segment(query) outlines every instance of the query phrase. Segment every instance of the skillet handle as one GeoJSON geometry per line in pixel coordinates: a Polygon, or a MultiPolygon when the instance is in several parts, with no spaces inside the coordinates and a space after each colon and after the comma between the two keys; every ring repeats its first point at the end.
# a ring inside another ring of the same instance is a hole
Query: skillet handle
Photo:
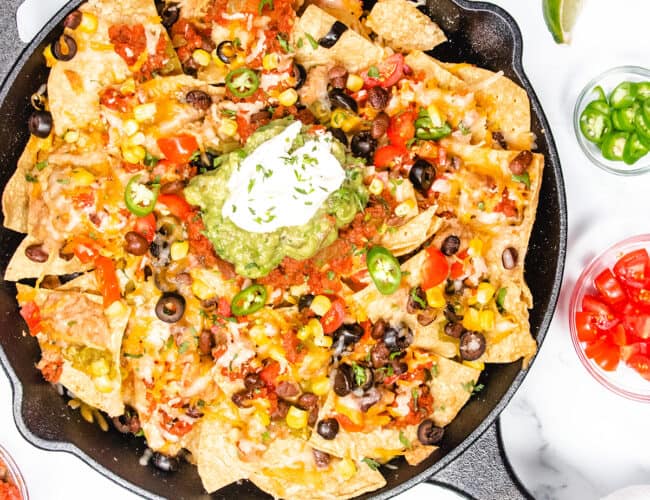
{"type": "Polygon", "coordinates": [[[0,21],[0,45],[2,49],[0,52],[0,82],[3,81],[22,51],[24,50],[26,44],[22,42],[19,36],[16,20],[16,15],[18,8],[25,0],[2,0],[3,5],[1,10],[0,21]]]}
{"type": "Polygon", "coordinates": [[[427,482],[451,488],[456,491],[463,493],[473,500],[534,500],[519,481],[507,459],[503,446],[500,429],[500,419],[495,423],[490,426],[482,436],[478,439],[457,458],[446,467],[430,478],[427,482]]]}

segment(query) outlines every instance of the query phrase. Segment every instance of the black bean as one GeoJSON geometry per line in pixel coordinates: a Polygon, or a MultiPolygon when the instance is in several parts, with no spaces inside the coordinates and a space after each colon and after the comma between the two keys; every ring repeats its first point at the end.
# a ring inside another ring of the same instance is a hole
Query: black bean
{"type": "Polygon", "coordinates": [[[515,175],[520,175],[524,173],[533,160],[533,156],[531,151],[527,150],[521,152],[510,162],[509,167],[510,171],[515,175]]]}
{"type": "Polygon", "coordinates": [[[401,375],[407,372],[408,370],[408,364],[405,362],[400,361],[396,359],[392,360],[391,361],[391,365],[393,370],[393,374],[396,375],[401,375]]]}
{"type": "Polygon", "coordinates": [[[391,326],[387,328],[384,333],[384,342],[391,351],[401,351],[406,349],[413,341],[414,337],[413,333],[409,327],[405,325],[400,325],[399,329],[391,326]]]}
{"type": "Polygon", "coordinates": [[[305,294],[300,297],[298,304],[299,310],[302,311],[305,309],[309,308],[314,298],[314,294],[305,294]]]}
{"type": "Polygon", "coordinates": [[[178,3],[170,3],[164,2],[160,3],[156,2],[159,15],[161,19],[161,22],[165,28],[170,29],[177,21],[180,15],[180,9],[178,3]]]}
{"type": "Polygon", "coordinates": [[[353,385],[353,379],[352,370],[350,366],[345,364],[341,364],[337,369],[334,381],[334,392],[339,396],[343,397],[350,393],[352,389],[353,385]]]}
{"type": "Polygon", "coordinates": [[[517,264],[518,257],[518,253],[516,249],[512,247],[507,247],[502,253],[502,263],[504,268],[509,270],[514,268],[517,264]]]}
{"type": "Polygon", "coordinates": [[[126,244],[125,245],[125,250],[129,253],[133,255],[140,256],[146,254],[149,248],[149,244],[145,237],[139,233],[135,231],[129,231],[124,236],[126,244]]]}
{"type": "Polygon", "coordinates": [[[318,421],[319,411],[319,405],[315,406],[309,410],[308,421],[307,423],[309,427],[313,427],[316,423],[318,421]]]}
{"type": "Polygon", "coordinates": [[[75,10],[66,16],[63,22],[63,26],[72,30],[75,30],[81,23],[83,15],[81,11],[75,10]]]}
{"type": "Polygon", "coordinates": [[[379,86],[375,86],[368,90],[368,95],[367,99],[370,106],[378,110],[382,110],[386,108],[390,98],[389,92],[383,88],[379,86]]]}
{"type": "Polygon", "coordinates": [[[130,433],[136,434],[140,429],[140,424],[138,416],[134,411],[128,409],[123,415],[113,418],[112,421],[115,428],[120,432],[125,434],[130,433]]]}
{"type": "Polygon", "coordinates": [[[390,118],[386,113],[382,111],[375,118],[372,122],[371,127],[371,134],[374,139],[379,139],[385,135],[387,131],[390,124],[390,118]]]}
{"type": "Polygon", "coordinates": [[[157,468],[165,472],[174,472],[178,470],[179,466],[179,462],[177,458],[168,456],[157,452],[153,454],[151,463],[157,468]]]}
{"type": "Polygon", "coordinates": [[[41,138],[47,138],[51,131],[53,122],[51,112],[37,110],[31,114],[28,120],[28,128],[30,133],[35,136],[41,138]]]}
{"type": "Polygon", "coordinates": [[[283,400],[278,400],[276,406],[271,410],[270,417],[274,421],[286,419],[285,418],[289,410],[290,405],[283,400]]]}
{"type": "Polygon", "coordinates": [[[445,307],[444,314],[446,319],[450,322],[458,322],[462,321],[463,316],[456,313],[456,310],[453,304],[449,302],[447,302],[446,309],[445,307]]]}
{"type": "Polygon", "coordinates": [[[360,340],[364,333],[363,327],[356,323],[352,324],[344,324],[336,330],[333,334],[333,340],[335,345],[341,336],[343,338],[343,345],[348,346],[354,344],[360,340]]]}
{"type": "Polygon", "coordinates": [[[271,113],[267,110],[262,110],[254,113],[250,116],[250,120],[251,124],[262,125],[269,122],[272,117],[271,113]]]}
{"type": "Polygon", "coordinates": [[[257,373],[251,372],[244,377],[244,384],[247,389],[259,389],[264,387],[265,383],[257,373]]]}
{"type": "Polygon", "coordinates": [[[420,423],[417,432],[418,440],[424,445],[435,445],[440,442],[444,434],[444,429],[434,425],[433,421],[429,419],[426,419],[420,423]]]}
{"type": "Polygon", "coordinates": [[[25,254],[28,259],[34,262],[43,263],[47,261],[50,255],[44,249],[42,244],[33,244],[28,246],[25,250],[25,254]]]}
{"type": "Polygon", "coordinates": [[[347,147],[348,145],[348,139],[345,133],[339,128],[328,127],[327,129],[332,135],[332,136],[342,144],[347,147]]]}
{"type": "Polygon", "coordinates": [[[359,401],[359,407],[361,411],[365,413],[374,405],[381,400],[381,393],[377,390],[373,390],[367,392],[359,401]]]}
{"type": "Polygon", "coordinates": [[[387,326],[387,323],[382,319],[380,319],[380,320],[373,324],[373,326],[371,332],[371,337],[374,339],[378,340],[383,339],[384,335],[384,332],[387,326]]]}
{"type": "Polygon", "coordinates": [[[346,25],[339,21],[335,21],[330,29],[327,34],[318,40],[319,45],[325,48],[330,48],[334,46],[337,42],[341,36],[348,28],[346,25]]]}
{"type": "Polygon", "coordinates": [[[328,418],[320,421],[317,426],[317,431],[320,436],[327,440],[333,440],[338,433],[339,429],[339,425],[338,421],[334,418],[328,418]]]}
{"type": "Polygon", "coordinates": [[[456,338],[460,338],[465,331],[466,331],[462,324],[457,322],[449,322],[445,325],[444,330],[445,334],[451,337],[456,338]]]}
{"type": "Polygon", "coordinates": [[[461,335],[459,348],[461,359],[468,361],[473,361],[481,357],[485,351],[486,347],[486,341],[484,336],[480,332],[470,331],[466,331],[461,335]]]}
{"type": "Polygon", "coordinates": [[[64,34],[54,42],[51,47],[52,54],[54,58],[60,61],[68,61],[72,59],[76,55],[77,51],[77,44],[75,39],[68,35],[64,34]]]}
{"type": "Polygon", "coordinates": [[[344,66],[336,65],[328,71],[328,76],[332,87],[338,89],[344,89],[346,86],[348,73],[344,66]]]}
{"type": "Polygon", "coordinates": [[[427,308],[427,299],[426,294],[422,288],[418,286],[412,289],[409,294],[407,302],[407,312],[410,314],[414,314],[418,312],[427,308]]]}
{"type": "Polygon", "coordinates": [[[185,311],[185,300],[181,295],[171,292],[173,293],[164,293],[157,302],[155,309],[156,314],[159,319],[167,323],[175,323],[181,319],[185,311]]]}
{"type": "Polygon", "coordinates": [[[294,382],[288,381],[282,381],[277,384],[276,390],[276,394],[280,397],[285,399],[292,398],[296,396],[300,393],[300,389],[298,385],[294,382]]]}
{"type": "Polygon", "coordinates": [[[312,449],[313,459],[314,457],[314,462],[317,468],[327,468],[329,465],[331,460],[331,456],[327,453],[316,449],[312,449]]]}
{"type": "Polygon", "coordinates": [[[185,187],[185,182],[182,180],[177,180],[175,181],[167,182],[162,184],[160,188],[160,193],[165,194],[180,194],[185,187]]]}
{"type": "Polygon", "coordinates": [[[202,354],[206,355],[210,355],[213,347],[214,347],[214,336],[210,330],[202,330],[199,337],[199,349],[202,354]]]}
{"type": "Polygon", "coordinates": [[[219,59],[225,64],[229,64],[234,58],[236,54],[235,46],[232,41],[228,40],[220,42],[216,49],[216,53],[219,59]]]}
{"type": "Polygon", "coordinates": [[[295,90],[299,90],[304,84],[307,78],[307,74],[305,68],[301,64],[295,63],[293,65],[293,73],[295,80],[296,78],[295,90]]]}
{"type": "Polygon", "coordinates": [[[459,237],[455,235],[448,235],[445,239],[441,245],[441,250],[444,255],[449,256],[456,254],[460,248],[460,244],[461,242],[459,237]]]}
{"type": "Polygon", "coordinates": [[[351,150],[353,155],[364,159],[368,162],[372,161],[377,146],[377,142],[368,131],[363,131],[354,135],[351,142],[351,150]]]}
{"type": "Polygon", "coordinates": [[[503,135],[500,131],[496,131],[492,132],[492,137],[495,142],[503,149],[508,149],[508,146],[506,141],[503,135]]]}
{"type": "Polygon", "coordinates": [[[341,90],[339,89],[334,89],[329,92],[329,96],[330,102],[333,108],[341,108],[345,109],[354,113],[358,113],[358,105],[356,101],[350,96],[341,90]]]}
{"type": "Polygon", "coordinates": [[[415,189],[419,191],[422,195],[426,196],[434,181],[436,176],[436,169],[432,164],[422,158],[418,158],[409,171],[409,178],[415,189]]]}
{"type": "Polygon", "coordinates": [[[232,395],[231,399],[236,406],[243,408],[247,408],[251,406],[251,400],[253,399],[252,395],[250,391],[246,389],[244,389],[232,395]]]}
{"type": "Polygon", "coordinates": [[[304,410],[310,410],[318,406],[319,402],[319,398],[314,394],[310,392],[304,392],[298,399],[296,404],[300,408],[304,410]]]}
{"type": "Polygon", "coordinates": [[[389,348],[383,342],[379,342],[372,347],[371,352],[371,363],[374,368],[379,368],[387,364],[390,360],[390,356],[391,352],[389,348]]]}
{"type": "Polygon", "coordinates": [[[194,406],[190,406],[186,411],[186,415],[192,418],[197,419],[203,416],[204,415],[202,411],[198,408],[194,406]]]}
{"type": "Polygon", "coordinates": [[[196,109],[201,110],[205,110],[209,109],[212,103],[212,99],[209,94],[201,90],[196,89],[188,92],[185,98],[187,103],[191,105],[196,109]]]}
{"type": "Polygon", "coordinates": [[[432,308],[427,308],[426,310],[416,316],[418,323],[423,326],[427,326],[433,322],[437,316],[437,312],[432,308]]]}

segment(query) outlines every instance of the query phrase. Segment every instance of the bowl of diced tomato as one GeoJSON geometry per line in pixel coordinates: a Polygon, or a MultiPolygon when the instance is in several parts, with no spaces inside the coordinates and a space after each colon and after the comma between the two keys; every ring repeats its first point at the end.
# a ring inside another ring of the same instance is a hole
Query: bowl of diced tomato
{"type": "Polygon", "coordinates": [[[570,300],[570,329],[573,343],[579,358],[590,373],[607,388],[620,395],[639,401],[650,402],[650,233],[626,239],[607,249],[587,266],[577,281],[570,300]]]}

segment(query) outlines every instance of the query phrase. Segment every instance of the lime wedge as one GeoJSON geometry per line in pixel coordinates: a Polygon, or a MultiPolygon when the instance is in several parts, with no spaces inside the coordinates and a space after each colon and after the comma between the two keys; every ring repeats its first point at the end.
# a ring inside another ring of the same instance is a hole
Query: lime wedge
{"type": "Polygon", "coordinates": [[[543,0],[543,13],[546,24],[556,43],[569,43],[571,31],[582,8],[582,0],[543,0]]]}

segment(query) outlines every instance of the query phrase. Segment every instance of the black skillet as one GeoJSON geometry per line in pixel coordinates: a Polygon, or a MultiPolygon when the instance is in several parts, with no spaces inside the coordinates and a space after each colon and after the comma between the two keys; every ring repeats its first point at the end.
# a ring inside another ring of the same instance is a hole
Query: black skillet
{"type": "MultiPolygon", "coordinates": [[[[43,449],[70,452],[125,488],[149,498],[167,497],[177,499],[238,498],[268,498],[248,482],[229,486],[211,497],[204,493],[195,467],[185,463],[174,475],[137,464],[145,448],[142,438],[126,437],[113,430],[105,433],[82,420],[41,376],[34,367],[40,355],[35,339],[22,336],[24,325],[18,313],[13,283],[3,282],[0,286],[0,359],[13,387],[13,412],[18,429],[28,441],[43,449]]],[[[450,41],[437,48],[432,54],[445,61],[469,62],[494,71],[500,70],[527,90],[532,106],[532,129],[537,137],[538,151],[545,155],[546,161],[538,212],[526,261],[526,279],[532,291],[535,305],[530,317],[532,332],[540,345],[550,324],[560,288],[565,257],[567,224],[565,194],[559,158],[542,108],[522,68],[522,38],[516,22],[503,10],[491,4],[461,0],[429,0],[422,8],[443,28],[450,41]]],[[[504,365],[490,365],[480,377],[485,389],[472,398],[448,427],[440,449],[419,466],[411,467],[398,460],[396,470],[382,468],[388,485],[362,498],[389,498],[425,480],[449,485],[479,500],[502,500],[527,498],[505,462],[495,421],[526,375],[518,362],[504,365]]],[[[41,54],[44,47],[61,32],[61,20],[81,1],[73,0],[47,24],[29,45],[23,45],[18,38],[14,19],[16,10],[22,0],[4,0],[0,22],[0,77],[7,75],[0,92],[0,190],[6,184],[28,137],[26,124],[30,109],[30,97],[47,78],[41,54]]],[[[22,236],[3,228],[0,232],[0,274],[4,273],[7,264],[22,236]]],[[[74,480],[72,473],[61,481],[74,480]]]]}

